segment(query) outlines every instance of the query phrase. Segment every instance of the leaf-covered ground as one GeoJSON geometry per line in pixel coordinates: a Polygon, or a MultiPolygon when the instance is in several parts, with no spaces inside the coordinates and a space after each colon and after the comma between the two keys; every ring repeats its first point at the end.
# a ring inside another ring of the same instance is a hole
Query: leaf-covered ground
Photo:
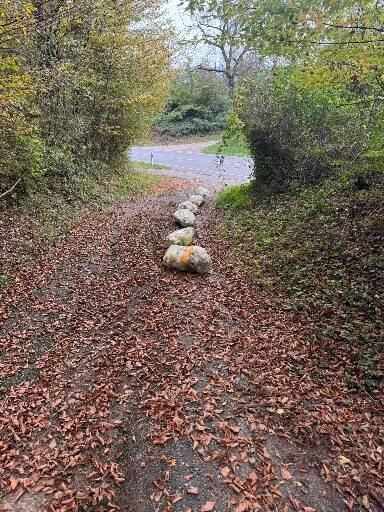
{"type": "Polygon", "coordinates": [[[232,257],[243,261],[255,283],[273,296],[282,308],[288,309],[311,320],[321,345],[337,358],[347,353],[350,387],[364,387],[374,394],[382,394],[384,385],[383,344],[384,322],[383,249],[384,201],[384,175],[382,162],[371,159],[351,167],[342,163],[327,180],[316,186],[274,195],[250,183],[226,189],[217,197],[217,205],[227,210],[223,232],[232,238],[231,249],[232,257]]]}
{"type": "Polygon", "coordinates": [[[164,238],[174,227],[171,215],[176,203],[183,198],[189,185],[166,179],[153,196],[119,206],[113,212],[88,216],[46,255],[43,247],[35,249],[34,259],[19,265],[17,278],[10,286],[1,288],[0,397],[0,511],[31,512],[41,511],[92,512],[121,510],[126,512],[185,511],[276,511],[325,512],[349,510],[383,511],[384,468],[383,463],[384,427],[380,397],[350,392],[343,380],[345,360],[337,362],[316,343],[307,325],[294,322],[287,312],[276,310],[265,293],[249,283],[242,270],[228,259],[228,248],[217,233],[217,214],[207,205],[199,218],[198,241],[210,250],[216,267],[213,276],[201,277],[168,272],[161,265],[164,238]]]}

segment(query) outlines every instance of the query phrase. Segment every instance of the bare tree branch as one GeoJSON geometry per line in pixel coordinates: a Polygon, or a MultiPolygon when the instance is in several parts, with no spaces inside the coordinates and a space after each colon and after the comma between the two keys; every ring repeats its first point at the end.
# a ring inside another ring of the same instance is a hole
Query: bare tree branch
{"type": "Polygon", "coordinates": [[[22,179],[23,178],[19,178],[13,185],[12,187],[0,195],[0,199],[11,193],[21,181],[22,179]]]}
{"type": "Polygon", "coordinates": [[[349,26],[333,24],[329,23],[325,23],[325,25],[323,26],[330,27],[339,29],[360,30],[366,31],[369,30],[376,31],[380,33],[384,33],[384,28],[372,27],[373,26],[355,25],[347,25],[349,26]]]}
{"type": "Polygon", "coordinates": [[[230,13],[229,16],[225,16],[219,11],[206,11],[196,17],[196,22],[195,26],[200,33],[198,41],[219,50],[223,61],[222,69],[217,69],[217,67],[213,67],[201,65],[197,68],[205,71],[225,74],[227,81],[230,95],[232,96],[238,75],[238,68],[246,55],[252,48],[241,43],[242,21],[230,13]]]}
{"type": "Polygon", "coordinates": [[[380,43],[384,42],[384,39],[375,39],[373,40],[360,40],[338,41],[323,41],[301,40],[290,40],[282,41],[283,43],[287,43],[292,44],[290,43],[306,44],[329,45],[340,45],[357,44],[361,44],[380,43]]]}
{"type": "Polygon", "coordinates": [[[227,74],[227,71],[222,69],[212,68],[206,67],[202,65],[198,65],[196,68],[196,69],[209,72],[214,72],[218,73],[227,74]]]}

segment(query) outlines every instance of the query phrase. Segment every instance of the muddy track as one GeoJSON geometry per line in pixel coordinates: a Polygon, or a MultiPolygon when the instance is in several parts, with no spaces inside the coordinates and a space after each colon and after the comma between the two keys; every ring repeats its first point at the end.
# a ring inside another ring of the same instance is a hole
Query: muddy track
{"type": "Polygon", "coordinates": [[[324,365],[324,353],[313,351],[313,340],[302,336],[302,327],[285,313],[277,310],[228,258],[228,245],[219,238],[217,213],[207,205],[199,216],[197,242],[210,251],[216,266],[212,277],[191,276],[167,271],[161,265],[164,238],[174,227],[171,214],[183,195],[171,191],[167,194],[120,206],[113,214],[91,225],[92,236],[74,235],[64,256],[51,263],[35,285],[29,281],[26,293],[14,294],[8,306],[2,331],[0,370],[3,381],[0,398],[0,509],[20,512],[55,511],[115,511],[133,512],[226,510],[327,512],[348,510],[353,500],[354,510],[380,510],[380,460],[366,456],[376,451],[381,425],[377,409],[360,397],[351,397],[343,387],[341,370],[324,365]],[[367,422],[375,426],[368,437],[365,430],[367,422]],[[340,456],[345,456],[350,463],[340,464],[340,456]],[[377,473],[367,474],[367,465],[377,473]]]}

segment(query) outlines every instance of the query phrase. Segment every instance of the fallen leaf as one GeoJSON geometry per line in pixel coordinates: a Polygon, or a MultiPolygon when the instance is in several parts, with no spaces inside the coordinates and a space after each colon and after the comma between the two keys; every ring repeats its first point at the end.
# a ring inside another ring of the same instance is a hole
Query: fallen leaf
{"type": "Polygon", "coordinates": [[[240,503],[235,510],[235,512],[245,512],[249,510],[249,504],[247,503],[240,503]]]}
{"type": "Polygon", "coordinates": [[[352,511],[354,507],[355,503],[355,501],[351,498],[348,500],[343,500],[347,507],[349,511],[352,511]]]}
{"type": "Polygon", "coordinates": [[[286,466],[282,464],[281,467],[281,472],[282,478],[286,479],[284,480],[288,480],[292,479],[292,475],[286,467],[286,466]]]}
{"type": "Polygon", "coordinates": [[[199,494],[200,491],[198,487],[191,487],[186,491],[190,494],[195,494],[193,495],[199,494]]]}
{"type": "Polygon", "coordinates": [[[19,483],[19,481],[17,479],[11,478],[10,483],[11,489],[14,490],[15,490],[17,486],[19,483]]]}
{"type": "Polygon", "coordinates": [[[203,506],[202,505],[201,512],[211,512],[215,507],[216,502],[211,501],[207,501],[203,506]]]}
{"type": "Polygon", "coordinates": [[[226,466],[221,469],[221,474],[225,477],[227,477],[229,474],[231,470],[230,469],[228,466],[226,466]]]}
{"type": "Polygon", "coordinates": [[[156,496],[155,494],[153,500],[158,503],[158,501],[159,503],[162,497],[162,492],[158,493],[156,496]]]}
{"type": "Polygon", "coordinates": [[[367,495],[364,495],[363,498],[363,504],[367,511],[371,512],[372,510],[370,505],[369,500],[367,495]]]}
{"type": "Polygon", "coordinates": [[[171,500],[173,502],[171,503],[176,503],[182,500],[183,498],[184,497],[180,494],[176,494],[178,495],[173,496],[171,500]]]}
{"type": "Polygon", "coordinates": [[[290,496],[289,495],[289,499],[294,509],[298,512],[299,512],[300,508],[300,502],[296,499],[290,496]]]}

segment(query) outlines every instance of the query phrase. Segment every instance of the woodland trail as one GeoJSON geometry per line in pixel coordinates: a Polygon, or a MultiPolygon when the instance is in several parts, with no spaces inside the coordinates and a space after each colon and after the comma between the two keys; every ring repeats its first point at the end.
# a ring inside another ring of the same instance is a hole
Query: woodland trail
{"type": "Polygon", "coordinates": [[[3,301],[0,355],[1,392],[0,397],[0,511],[30,512],[51,511],[91,512],[119,510],[125,512],[185,511],[273,511],[328,512],[350,510],[382,510],[383,467],[379,441],[383,426],[377,407],[364,394],[352,396],[344,386],[342,365],[316,346],[308,330],[284,311],[279,311],[228,257],[229,248],[218,233],[218,215],[210,205],[204,207],[198,221],[198,243],[210,250],[215,266],[213,276],[203,277],[168,272],[161,266],[165,236],[174,228],[171,213],[192,185],[169,179],[166,187],[153,196],[117,207],[112,214],[100,214],[77,226],[63,245],[24,269],[16,286],[3,301]]]}

